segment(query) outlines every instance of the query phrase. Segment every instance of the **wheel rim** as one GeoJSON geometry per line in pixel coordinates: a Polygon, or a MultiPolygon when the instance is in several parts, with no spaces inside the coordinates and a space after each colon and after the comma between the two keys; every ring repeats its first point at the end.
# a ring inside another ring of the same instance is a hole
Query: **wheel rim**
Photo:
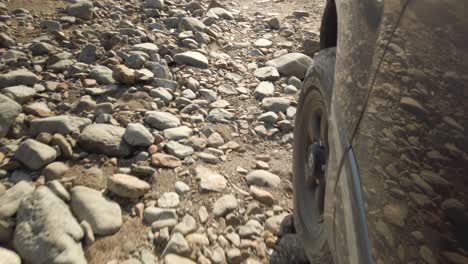
{"type": "Polygon", "coordinates": [[[327,150],[326,139],[325,141],[326,120],[323,116],[323,105],[318,105],[311,110],[309,118],[306,118],[307,130],[306,148],[304,168],[305,175],[304,176],[307,187],[306,192],[310,193],[307,196],[312,198],[311,205],[313,210],[315,211],[314,216],[314,221],[318,224],[322,224],[324,219],[323,215],[324,211],[325,193],[326,182],[325,177],[325,173],[327,150]]]}
{"type": "Polygon", "coordinates": [[[326,173],[325,171],[328,154],[327,125],[327,117],[323,100],[319,91],[315,89],[310,89],[302,98],[303,102],[300,103],[301,108],[296,118],[296,126],[294,144],[294,186],[296,215],[298,223],[305,229],[306,237],[313,243],[321,244],[326,238],[324,234],[324,214],[326,173]]]}

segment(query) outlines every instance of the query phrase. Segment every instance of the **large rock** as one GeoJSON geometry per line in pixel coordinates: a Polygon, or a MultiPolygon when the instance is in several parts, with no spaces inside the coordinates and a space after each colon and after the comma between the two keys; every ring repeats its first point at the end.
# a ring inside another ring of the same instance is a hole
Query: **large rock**
{"type": "Polygon", "coordinates": [[[117,232],[122,225],[122,219],[120,206],[115,202],[105,197],[101,192],[87,187],[77,186],[72,189],[71,194],[71,208],[73,212],[77,217],[79,221],[86,221],[90,224],[94,234],[101,235],[111,235],[117,232]]]}
{"type": "Polygon", "coordinates": [[[21,264],[21,260],[19,256],[13,251],[9,250],[5,248],[0,247],[0,258],[2,262],[2,263],[9,264],[21,264]]]}
{"type": "Polygon", "coordinates": [[[55,149],[47,145],[32,139],[29,139],[20,144],[20,145],[16,151],[14,157],[30,169],[35,170],[39,169],[52,162],[56,159],[57,153],[55,149]]]}
{"type": "Polygon", "coordinates": [[[167,112],[156,111],[152,111],[147,114],[145,118],[145,122],[149,124],[150,126],[159,130],[164,130],[169,128],[173,128],[177,127],[181,125],[181,123],[178,117],[172,114],[167,112]]]}
{"type": "Polygon", "coordinates": [[[30,134],[36,135],[42,132],[52,134],[58,133],[59,134],[66,135],[73,132],[79,132],[85,127],[91,124],[91,119],[67,115],[62,115],[60,116],[55,116],[32,120],[30,123],[30,134]]]}
{"type": "Polygon", "coordinates": [[[124,174],[115,174],[108,179],[107,187],[110,191],[119,196],[126,198],[138,198],[142,196],[149,191],[151,187],[148,183],[133,176],[128,175],[124,174]]]}
{"type": "Polygon", "coordinates": [[[300,79],[304,78],[308,68],[312,64],[313,60],[305,54],[299,53],[289,53],[274,59],[266,62],[264,65],[274,67],[283,75],[289,77],[294,76],[300,79]]]}
{"type": "Polygon", "coordinates": [[[41,186],[22,202],[17,213],[17,225],[15,231],[13,244],[22,259],[29,263],[43,263],[60,264],[64,263],[77,264],[86,264],[87,262],[80,242],[84,235],[83,230],[72,214],[67,205],[48,188],[44,186],[41,186]]]}
{"type": "Polygon", "coordinates": [[[185,51],[187,52],[180,53],[175,55],[174,58],[175,62],[179,64],[192,66],[195,67],[204,69],[208,68],[209,64],[208,63],[208,59],[202,54],[198,52],[190,51],[185,51]]]}
{"type": "Polygon", "coordinates": [[[10,128],[12,124],[15,120],[17,116],[21,113],[21,105],[20,105],[6,96],[0,94],[0,138],[4,137],[7,135],[10,128]]]}
{"type": "Polygon", "coordinates": [[[92,12],[93,5],[91,2],[84,0],[80,0],[75,3],[68,6],[68,15],[79,18],[84,20],[88,20],[92,18],[93,13],[92,12]]]}
{"type": "Polygon", "coordinates": [[[5,192],[0,198],[0,219],[4,219],[11,216],[15,215],[20,205],[21,201],[29,196],[35,189],[34,184],[25,181],[21,181],[16,184],[5,192]]]}
{"type": "Polygon", "coordinates": [[[107,124],[93,124],[86,127],[83,131],[78,138],[78,144],[86,151],[92,153],[103,154],[111,156],[122,157],[128,156],[131,152],[131,148],[123,138],[124,132],[125,134],[125,129],[121,127],[107,124]]]}
{"type": "Polygon", "coordinates": [[[5,74],[0,74],[0,88],[8,87],[11,86],[22,85],[31,86],[38,82],[40,79],[37,75],[28,70],[24,69],[21,69],[17,70],[11,71],[5,74]]]}
{"type": "Polygon", "coordinates": [[[264,170],[255,170],[247,175],[246,178],[248,186],[249,185],[253,185],[261,187],[277,187],[280,183],[281,182],[280,177],[275,174],[269,172],[264,170]]]}

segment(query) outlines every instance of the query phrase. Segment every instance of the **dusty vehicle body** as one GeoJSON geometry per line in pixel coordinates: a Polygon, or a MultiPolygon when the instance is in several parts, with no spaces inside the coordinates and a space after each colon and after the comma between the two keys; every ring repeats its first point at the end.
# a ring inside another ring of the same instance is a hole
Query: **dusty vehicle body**
{"type": "Polygon", "coordinates": [[[389,0],[348,1],[337,0],[328,2],[323,18],[321,34],[321,51],[317,54],[305,80],[296,118],[294,154],[295,219],[297,231],[303,239],[310,261],[344,263],[468,263],[468,135],[468,5],[462,0],[443,1],[389,0]],[[315,107],[319,100],[323,107],[315,107]]]}

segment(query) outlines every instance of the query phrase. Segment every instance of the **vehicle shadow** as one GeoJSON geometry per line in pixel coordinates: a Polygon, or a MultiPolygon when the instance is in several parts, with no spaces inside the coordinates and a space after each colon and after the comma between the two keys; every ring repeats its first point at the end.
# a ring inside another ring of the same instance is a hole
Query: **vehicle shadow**
{"type": "Polygon", "coordinates": [[[290,216],[285,217],[280,227],[279,234],[279,238],[277,242],[275,247],[270,255],[270,264],[310,264],[305,254],[302,242],[295,232],[293,221],[293,215],[288,215],[290,216]]]}

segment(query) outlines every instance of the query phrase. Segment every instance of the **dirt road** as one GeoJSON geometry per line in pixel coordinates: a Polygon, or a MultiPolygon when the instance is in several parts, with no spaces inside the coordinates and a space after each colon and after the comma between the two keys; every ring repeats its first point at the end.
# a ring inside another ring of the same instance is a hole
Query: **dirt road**
{"type": "Polygon", "coordinates": [[[71,3],[45,0],[13,0],[0,3],[0,173],[0,255],[28,263],[148,263],[283,263],[307,263],[291,230],[292,195],[291,178],[291,144],[293,136],[295,108],[305,69],[298,61],[310,63],[318,44],[318,33],[324,1],[218,1],[131,1],[109,0],[71,3]]]}

